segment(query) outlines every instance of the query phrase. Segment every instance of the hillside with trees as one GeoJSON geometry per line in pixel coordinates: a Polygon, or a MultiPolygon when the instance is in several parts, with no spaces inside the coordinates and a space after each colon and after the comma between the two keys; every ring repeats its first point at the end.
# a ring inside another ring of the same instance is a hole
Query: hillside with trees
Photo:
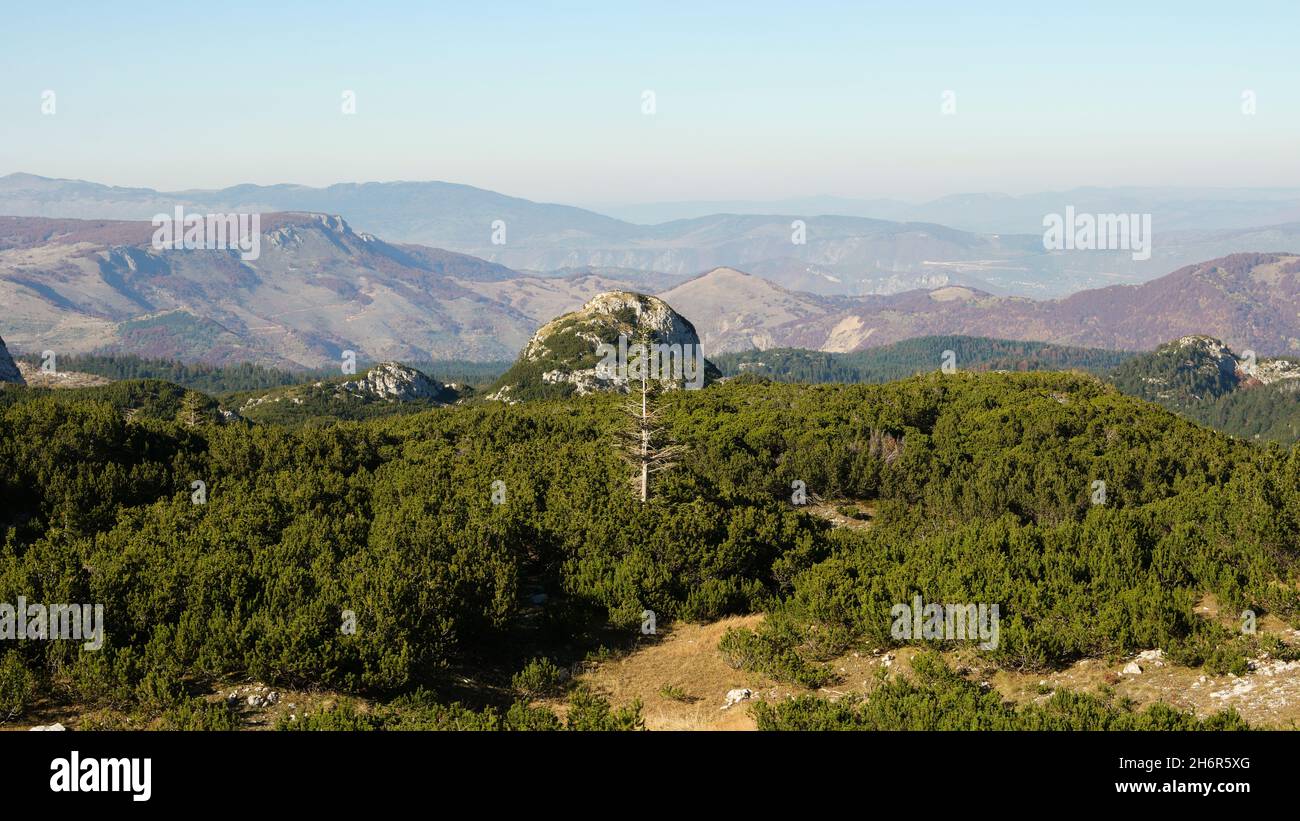
{"type": "Polygon", "coordinates": [[[0,601],[97,602],[105,606],[105,647],[88,653],[72,642],[23,642],[3,648],[3,698],[20,717],[36,697],[163,721],[166,726],[221,726],[224,712],[196,695],[232,680],[255,680],[391,702],[417,693],[430,723],[455,701],[499,717],[515,708],[510,678],[536,658],[635,639],[648,610],[665,626],[757,611],[769,614],[760,629],[729,634],[721,649],[739,665],[807,683],[834,680],[822,661],[845,648],[889,645],[889,606],[912,598],[1001,603],[1003,641],[986,657],[1010,669],[1044,669],[1078,659],[1159,647],[1188,664],[1231,665],[1259,647],[1196,616],[1195,598],[1210,592],[1226,605],[1300,623],[1296,560],[1300,531],[1300,454],[1232,440],[1084,375],[935,373],[881,385],[786,385],[746,380],[657,396],[659,425],[691,455],[660,475],[642,504],[618,448],[621,395],[603,394],[515,404],[475,402],[393,417],[306,427],[218,422],[184,412],[211,399],[172,395],[179,414],[123,411],[138,383],[50,393],[10,387],[0,414],[0,601]],[[792,501],[801,483],[812,496],[869,502],[875,511],[868,531],[833,528],[792,501]],[[467,694],[457,682],[465,672],[493,684],[467,694]]]}
{"type": "Polygon", "coordinates": [[[1197,422],[1237,436],[1286,443],[1300,442],[1300,361],[1292,358],[1256,358],[1252,352],[1235,353],[1219,340],[1203,336],[1191,336],[1169,342],[1153,352],[1134,357],[1114,370],[1108,377],[1122,392],[1161,404],[1197,422]]]}

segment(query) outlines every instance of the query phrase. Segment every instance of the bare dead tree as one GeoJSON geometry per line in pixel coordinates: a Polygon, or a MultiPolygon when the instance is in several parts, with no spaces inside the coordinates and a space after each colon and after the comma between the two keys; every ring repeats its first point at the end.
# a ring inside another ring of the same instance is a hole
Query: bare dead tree
{"type": "Polygon", "coordinates": [[[643,355],[636,377],[629,371],[629,385],[632,389],[629,401],[621,409],[628,422],[617,433],[621,454],[635,469],[632,481],[639,491],[640,502],[645,503],[649,500],[649,475],[674,468],[687,448],[672,441],[660,423],[660,408],[656,407],[654,401],[663,388],[649,371],[648,357],[643,355]]]}

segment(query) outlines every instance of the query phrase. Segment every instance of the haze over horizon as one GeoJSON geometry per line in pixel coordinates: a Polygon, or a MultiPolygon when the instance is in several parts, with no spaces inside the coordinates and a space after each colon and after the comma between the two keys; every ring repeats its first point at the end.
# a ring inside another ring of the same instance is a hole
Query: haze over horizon
{"type": "Polygon", "coordinates": [[[801,7],[723,3],[704,10],[669,2],[652,13],[579,5],[543,10],[502,2],[491,13],[380,2],[373,15],[359,19],[342,4],[288,4],[275,10],[236,1],[225,8],[225,20],[240,22],[241,60],[230,64],[227,27],[196,27],[183,38],[158,39],[149,9],[12,9],[9,30],[22,33],[0,57],[0,170],[165,190],[285,183],[324,186],[341,181],[447,180],[541,201],[582,205],[833,197],[922,201],[963,192],[1025,193],[1095,186],[1300,187],[1300,72],[1290,57],[1291,31],[1266,21],[1286,18],[1281,2],[1228,10],[1206,4],[1160,3],[1136,13],[1123,3],[1101,3],[1084,17],[1060,8],[1014,3],[995,13],[975,14],[953,2],[896,10],[818,1],[801,7]],[[342,113],[343,92],[354,92],[355,114],[342,113]],[[54,91],[55,112],[43,112],[46,91],[54,91]],[[1256,113],[1243,113],[1248,91],[1256,113]],[[346,71],[331,58],[346,52],[346,71]]]}

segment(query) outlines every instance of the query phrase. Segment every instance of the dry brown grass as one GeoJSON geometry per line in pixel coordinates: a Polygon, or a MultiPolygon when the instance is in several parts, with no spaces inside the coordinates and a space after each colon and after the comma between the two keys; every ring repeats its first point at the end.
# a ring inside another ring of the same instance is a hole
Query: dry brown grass
{"type": "MultiPolygon", "coordinates": [[[[779,683],[759,674],[731,669],[718,650],[718,642],[729,627],[757,627],[762,615],[729,618],[709,625],[677,625],[656,643],[600,665],[578,677],[620,705],[641,699],[648,730],[733,730],[756,729],[746,705],[720,710],[727,690],[744,686],[754,691],[754,700],[776,701],[812,691],[801,687],[779,683]],[[696,700],[683,703],[660,693],[666,684],[679,687],[696,700]]],[[[1165,663],[1158,665],[1143,662],[1143,673],[1128,676],[1119,673],[1128,660],[1084,659],[1064,669],[1050,672],[1010,671],[993,667],[968,648],[943,653],[946,663],[973,681],[986,681],[1008,700],[1020,703],[1045,700],[1058,688],[1091,693],[1108,686],[1118,698],[1132,699],[1140,708],[1159,701],[1204,716],[1233,706],[1253,726],[1300,729],[1300,669],[1280,672],[1252,672],[1242,677],[1208,675],[1204,670],[1165,663]]],[[[875,687],[884,656],[856,650],[830,662],[841,681],[816,693],[834,699],[850,693],[867,693],[875,687]]],[[[1279,619],[1268,617],[1259,620],[1260,633],[1277,635],[1290,643],[1300,643],[1300,635],[1279,619]]],[[[918,647],[892,649],[888,675],[908,674],[918,647]]],[[[1231,623],[1235,615],[1223,613],[1211,597],[1197,603],[1197,613],[1231,623]]]]}
{"type": "Polygon", "coordinates": [[[766,677],[731,668],[717,650],[718,642],[729,627],[755,627],[763,616],[752,615],[726,619],[706,625],[680,625],[663,634],[659,641],[621,657],[600,664],[578,677],[621,707],[638,698],[643,702],[647,729],[692,730],[755,729],[744,704],[725,710],[721,708],[726,691],[745,686],[757,692],[776,686],[766,677]],[[683,690],[690,701],[673,699],[661,693],[666,684],[683,690]]]}

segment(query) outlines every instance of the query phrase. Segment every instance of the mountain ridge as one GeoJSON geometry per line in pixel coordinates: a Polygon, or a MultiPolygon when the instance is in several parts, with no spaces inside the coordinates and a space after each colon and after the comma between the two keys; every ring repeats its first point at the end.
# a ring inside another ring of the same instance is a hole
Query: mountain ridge
{"type": "MultiPolygon", "coordinates": [[[[167,192],[13,174],[0,178],[0,209],[18,216],[149,219],[176,206],[212,212],[313,212],[339,214],[362,230],[394,243],[430,246],[471,255],[517,270],[544,272],[586,266],[654,271],[670,276],[688,275],[720,265],[734,265],[792,288],[828,295],[864,295],[959,283],[1017,296],[1056,297],[1113,282],[1142,282],[1186,264],[1263,247],[1300,247],[1300,210],[1264,203],[1257,218],[1227,221],[1217,228],[1180,229],[1172,211],[1118,191],[1047,193],[1026,206],[1035,219],[1019,223],[1018,231],[967,231],[938,220],[945,214],[895,214],[893,219],[794,210],[783,214],[712,214],[643,226],[571,205],[536,202],[460,183],[403,181],[335,184],[324,188],[287,184],[265,186],[242,184],[223,189],[167,192]],[[1135,261],[1127,251],[1044,252],[1041,219],[1071,204],[1104,213],[1154,210],[1158,239],[1151,260],[1135,261]]],[[[1168,209],[1185,207],[1175,199],[1168,209]]]]}
{"type": "Polygon", "coordinates": [[[779,291],[764,284],[712,272],[662,294],[692,319],[712,351],[728,351],[772,347],[791,347],[825,351],[851,351],[920,336],[937,335],[981,336],[1120,350],[1150,350],[1171,339],[1198,334],[1215,336],[1237,349],[1251,349],[1264,356],[1300,351],[1300,255],[1291,252],[1238,254],[1186,266],[1147,283],[1085,290],[1055,301],[996,296],[970,288],[958,287],[909,291],[892,295],[831,299],[779,291]],[[770,307],[765,322],[756,320],[755,304],[770,307]],[[756,341],[751,329],[762,325],[762,338],[756,341]],[[785,314],[801,313],[797,319],[781,319],[785,314]]]}
{"type": "Polygon", "coordinates": [[[261,258],[245,262],[236,251],[154,250],[150,245],[152,225],[126,221],[0,217],[0,298],[9,309],[2,331],[16,350],[68,353],[127,353],[205,363],[242,362],[294,369],[331,367],[348,351],[367,361],[506,360],[518,355],[539,326],[608,290],[655,293],[691,321],[709,353],[778,347],[848,352],[917,336],[962,334],[1125,350],[1147,350],[1186,334],[1211,334],[1235,348],[1272,356],[1300,350],[1300,256],[1291,252],[1238,254],[1185,266],[1147,283],[1085,290],[1055,301],[994,294],[972,285],[952,284],[885,295],[845,296],[800,292],[732,266],[715,267],[660,290],[645,287],[655,280],[631,270],[629,282],[613,278],[626,269],[580,268],[559,277],[536,276],[455,251],[395,243],[358,230],[334,214],[278,213],[265,215],[261,258]]]}

